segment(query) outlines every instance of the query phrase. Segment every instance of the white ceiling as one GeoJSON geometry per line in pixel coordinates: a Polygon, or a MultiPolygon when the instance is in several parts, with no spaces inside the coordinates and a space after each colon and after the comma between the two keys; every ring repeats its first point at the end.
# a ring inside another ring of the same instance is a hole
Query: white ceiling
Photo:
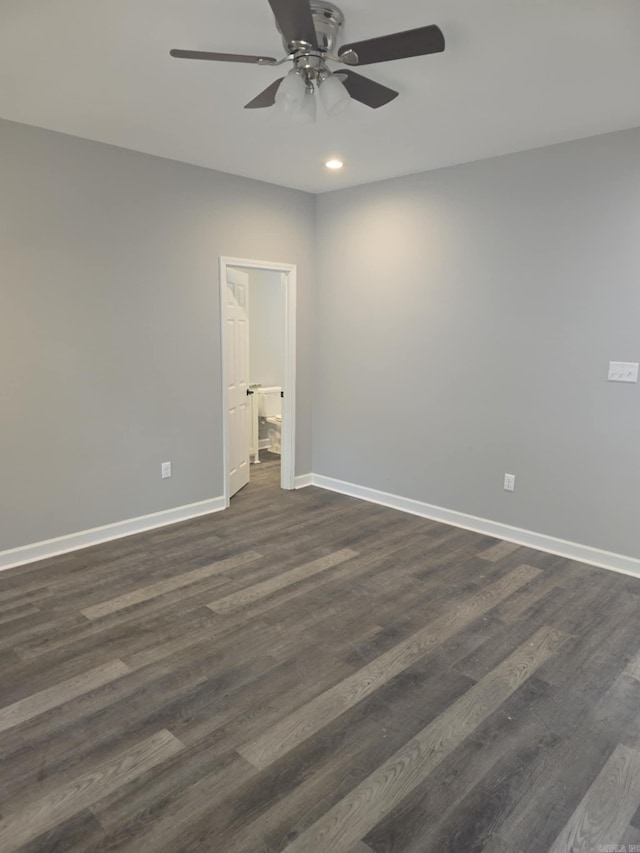
{"type": "Polygon", "coordinates": [[[376,111],[354,102],[345,114],[330,120],[320,112],[316,126],[293,125],[275,109],[245,111],[242,106],[283,73],[281,68],[175,60],[168,57],[170,47],[282,56],[282,47],[267,0],[3,0],[0,6],[0,117],[304,190],[318,192],[640,125],[640,0],[336,0],[347,18],[342,41],[353,41],[433,23],[440,25],[447,43],[446,53],[370,66],[359,71],[401,92],[393,103],[376,111]],[[341,174],[327,173],[322,164],[329,155],[339,155],[347,165],[341,174]]]}

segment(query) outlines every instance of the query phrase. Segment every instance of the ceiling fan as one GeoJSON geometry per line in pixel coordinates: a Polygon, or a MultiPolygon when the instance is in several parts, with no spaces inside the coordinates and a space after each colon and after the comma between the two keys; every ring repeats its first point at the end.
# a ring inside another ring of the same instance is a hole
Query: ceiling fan
{"type": "Polygon", "coordinates": [[[384,106],[398,96],[398,92],[353,71],[352,67],[441,52],[445,49],[444,36],[438,26],[432,25],[344,45],[336,51],[338,36],[344,22],[344,15],[334,4],[325,0],[268,0],[287,55],[279,60],[273,57],[173,49],[169,54],[176,58],[246,63],[276,67],[292,60],[293,68],[286,76],[275,81],[244,107],[250,109],[270,107],[277,103],[297,121],[315,121],[316,106],[314,94],[316,89],[329,116],[338,115],[353,99],[375,109],[384,106]],[[329,61],[350,67],[333,72],[326,66],[329,61]]]}

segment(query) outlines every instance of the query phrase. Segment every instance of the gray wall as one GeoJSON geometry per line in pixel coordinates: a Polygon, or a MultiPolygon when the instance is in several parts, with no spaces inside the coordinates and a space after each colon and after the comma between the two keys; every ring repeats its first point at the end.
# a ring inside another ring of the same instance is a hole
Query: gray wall
{"type": "Polygon", "coordinates": [[[251,381],[266,386],[282,386],[284,371],[284,347],[282,294],[280,273],[256,269],[249,269],[249,317],[250,339],[250,373],[251,381]]]}
{"type": "Polygon", "coordinates": [[[640,361],[640,131],[633,130],[328,194],[318,199],[318,270],[313,470],[320,474],[638,558],[640,554],[640,386],[606,383],[608,360],[640,361]],[[517,474],[516,493],[503,492],[503,473],[517,474]]]}
{"type": "Polygon", "coordinates": [[[320,196],[316,202],[308,195],[0,120],[0,550],[222,495],[218,255],[298,263],[298,392],[296,473],[314,472],[632,556],[640,556],[637,513],[640,484],[640,386],[606,383],[607,360],[640,360],[640,131],[629,131],[320,196]],[[501,489],[505,471],[518,476],[515,495],[501,489]],[[158,466],[172,460],[174,478],[162,482],[158,466]],[[315,249],[319,254],[318,288],[314,297],[315,249]]]}
{"type": "Polygon", "coordinates": [[[298,349],[297,474],[310,471],[311,448],[312,296],[313,291],[315,200],[305,194],[0,120],[0,550],[215,497],[223,494],[218,279],[219,254],[298,264],[298,349]],[[160,480],[160,462],[173,461],[173,479],[160,480]]]}

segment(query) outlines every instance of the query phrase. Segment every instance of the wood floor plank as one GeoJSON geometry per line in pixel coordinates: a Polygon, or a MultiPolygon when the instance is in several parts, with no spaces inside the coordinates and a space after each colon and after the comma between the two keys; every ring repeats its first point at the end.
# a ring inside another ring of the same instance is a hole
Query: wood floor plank
{"type": "Polygon", "coordinates": [[[341,661],[336,661],[321,648],[301,650],[300,655],[292,655],[269,671],[249,682],[231,695],[232,702],[222,700],[195,711],[186,724],[180,722],[174,725],[177,736],[187,744],[193,744],[218,732],[224,737],[228,747],[235,750],[244,742],[292,711],[298,705],[352,672],[353,668],[341,661]]]}
{"type": "MultiPolygon", "coordinates": [[[[125,657],[125,661],[131,669],[138,669],[172,656],[208,641],[213,643],[218,637],[215,624],[206,624],[202,627],[193,629],[185,635],[163,642],[157,642],[125,657]]],[[[207,609],[203,608],[206,612],[211,613],[207,609]]]]}
{"type": "Polygon", "coordinates": [[[640,804],[640,752],[619,744],[609,759],[551,848],[549,853],[587,853],[607,845],[617,845],[624,834],[630,821],[640,804]]]}
{"type": "Polygon", "coordinates": [[[557,736],[546,731],[542,721],[533,719],[503,727],[501,722],[511,715],[511,700],[507,702],[441,764],[433,777],[429,776],[363,839],[375,850],[382,850],[386,853],[423,853],[427,851],[485,850],[483,845],[504,808],[508,808],[509,799],[517,774],[526,774],[529,758],[560,740],[557,736]]]}
{"type": "Polygon", "coordinates": [[[242,785],[255,771],[238,755],[230,757],[225,756],[219,763],[218,767],[185,787],[168,788],[159,799],[162,806],[161,814],[156,814],[152,811],[139,814],[133,823],[121,825],[110,832],[107,837],[107,849],[114,848],[125,853],[166,853],[170,851],[186,851],[185,835],[192,824],[212,813],[217,803],[242,785]]]}
{"type": "Polygon", "coordinates": [[[446,667],[436,668],[424,665],[389,684],[331,724],[288,756],[258,774],[244,791],[241,800],[234,808],[235,822],[232,835],[223,837],[225,853],[244,853],[252,848],[256,838],[264,838],[278,851],[291,839],[291,833],[300,834],[350,791],[355,782],[371,772],[473,685],[470,681],[459,676],[445,677],[446,667]],[[275,786],[278,791],[277,801],[271,795],[275,786]]]}
{"type": "Polygon", "coordinates": [[[93,803],[182,750],[182,745],[169,731],[161,731],[136,746],[58,790],[42,800],[36,800],[14,814],[6,815],[0,821],[0,848],[6,853],[13,851],[76,814],[90,807],[93,803]]]}
{"type": "Polygon", "coordinates": [[[179,752],[157,769],[152,778],[139,777],[96,802],[91,809],[105,831],[112,836],[139,838],[152,826],[158,811],[172,811],[174,801],[179,801],[184,797],[191,799],[189,789],[193,793],[198,782],[205,785],[213,802],[216,788],[222,789],[239,783],[253,773],[253,769],[242,759],[233,752],[221,752],[217,739],[213,738],[179,752]],[[127,829],[134,825],[136,830],[127,829]]]}
{"type": "Polygon", "coordinates": [[[396,575],[403,570],[404,547],[409,543],[416,547],[424,547],[424,534],[407,532],[403,526],[400,530],[386,535],[384,541],[374,551],[352,558],[330,573],[320,573],[314,576],[314,585],[305,589],[287,588],[247,605],[243,615],[247,618],[255,618],[271,611],[277,611],[277,618],[305,606],[308,599],[322,599],[324,607],[319,608],[324,611],[328,602],[333,603],[342,598],[342,591],[347,593],[356,588],[362,590],[359,582],[366,582],[364,589],[371,589],[371,582],[388,567],[395,567],[396,575]],[[295,600],[296,607],[283,610],[283,606],[295,600]]]}
{"type": "Polygon", "coordinates": [[[625,670],[630,676],[639,681],[640,681],[640,654],[638,654],[630,661],[625,670]]]}
{"type": "Polygon", "coordinates": [[[523,853],[547,853],[585,794],[587,788],[600,772],[615,748],[617,741],[616,735],[592,730],[587,724],[578,724],[569,737],[558,737],[556,742],[544,745],[526,761],[526,772],[520,774],[509,792],[509,801],[501,811],[499,819],[496,823],[494,837],[498,837],[513,850],[523,853]]]}
{"type": "MultiPolygon", "coordinates": [[[[66,784],[93,765],[117,751],[119,744],[123,748],[163,728],[176,719],[167,710],[176,705],[176,674],[156,665],[122,678],[93,693],[80,697],[62,709],[46,714],[4,734],[0,742],[3,770],[0,776],[0,801],[5,809],[19,802],[36,783],[41,790],[53,790],[57,783],[66,784]]],[[[197,689],[186,678],[187,686],[183,689],[197,689]]]]}
{"type": "Polygon", "coordinates": [[[320,573],[358,556],[358,552],[348,549],[341,550],[324,556],[276,576],[271,579],[244,589],[225,597],[216,600],[206,605],[213,611],[220,614],[230,614],[247,605],[267,597],[273,593],[320,573]]]}
{"type": "MultiPolygon", "coordinates": [[[[133,850],[141,828],[153,825],[154,819],[164,824],[157,837],[165,839],[170,850],[172,842],[176,850],[186,844],[188,831],[199,818],[207,828],[214,824],[209,845],[203,844],[202,850],[223,850],[235,853],[244,853],[253,847],[244,833],[238,849],[225,839],[224,846],[214,828],[222,809],[218,800],[231,797],[235,801],[234,791],[241,786],[245,788],[256,775],[255,769],[233,751],[234,743],[263,716],[277,715],[280,707],[287,711],[298,689],[304,695],[307,687],[300,679],[300,669],[289,662],[278,671],[260,680],[265,687],[271,683],[270,694],[255,689],[259,684],[248,687],[242,695],[232,694],[232,703],[227,703],[226,720],[205,718],[209,731],[197,733],[197,714],[189,714],[195,725],[176,732],[182,742],[184,734],[191,734],[193,740],[186,747],[201,760],[208,760],[209,769],[193,779],[191,767],[179,772],[169,770],[136,790],[126,789],[114,795],[108,803],[102,802],[95,810],[105,828],[111,832],[118,830],[123,838],[129,839],[133,850]],[[178,818],[178,830],[174,836],[175,814],[179,815],[184,807],[188,812],[188,819],[178,818]],[[201,785],[186,790],[201,779],[201,785]]],[[[326,673],[330,671],[326,657],[320,648],[313,659],[308,658],[312,675],[308,679],[310,685],[314,677],[324,684],[326,673]]]]}
{"type": "Polygon", "coordinates": [[[620,847],[623,847],[627,853],[640,853],[640,830],[631,825],[626,830],[620,841],[620,847]]]}
{"type": "Polygon", "coordinates": [[[491,547],[479,553],[478,556],[482,559],[493,562],[497,562],[510,555],[521,547],[520,545],[506,541],[501,541],[491,547]]]}
{"type": "Polygon", "coordinates": [[[511,623],[521,620],[522,616],[534,607],[539,606],[546,596],[552,596],[559,597],[558,577],[555,573],[542,574],[528,589],[515,596],[501,607],[498,614],[504,622],[511,623]]]}
{"type": "Polygon", "coordinates": [[[445,611],[440,617],[423,629],[388,651],[353,675],[305,705],[257,738],[240,747],[240,753],[257,768],[264,768],[360,701],[456,633],[462,630],[539,574],[538,570],[527,565],[515,570],[449,611],[445,611]]]}
{"type": "MultiPolygon", "coordinates": [[[[565,659],[565,681],[554,686],[543,680],[547,665],[543,665],[536,676],[526,684],[535,690],[519,691],[517,704],[509,702],[503,711],[514,719],[509,725],[526,725],[527,721],[541,721],[547,730],[556,734],[556,743],[544,744],[522,764],[526,771],[510,778],[507,795],[499,817],[498,833],[513,849],[526,853],[547,852],[582,798],[588,785],[595,779],[616,746],[625,736],[628,722],[637,719],[640,684],[623,674],[611,681],[626,659],[623,649],[637,642],[637,621],[627,619],[614,609],[617,617],[608,624],[616,636],[607,660],[595,661],[593,670],[580,675],[573,684],[572,655],[577,654],[574,642],[568,641],[554,661],[565,659]]],[[[499,724],[494,733],[499,736],[499,724]]]]}
{"type": "Polygon", "coordinates": [[[346,853],[415,788],[458,746],[547,660],[557,653],[569,637],[556,629],[544,627],[493,671],[479,682],[372,774],[306,832],[285,848],[286,853],[303,853],[310,850],[330,850],[334,853],[346,853]]]}
{"type": "Polygon", "coordinates": [[[69,701],[117,679],[129,673],[130,669],[122,660],[115,660],[94,669],[80,674],[58,684],[32,695],[28,696],[0,709],[0,732],[6,731],[69,701]]]}
{"type": "Polygon", "coordinates": [[[46,586],[38,586],[32,588],[25,584],[17,587],[9,588],[6,590],[0,589],[0,603],[3,607],[11,607],[22,604],[36,604],[50,596],[50,589],[46,586]]]}
{"type": "Polygon", "coordinates": [[[597,731],[604,731],[611,734],[613,741],[640,751],[640,716],[638,712],[640,708],[640,681],[624,670],[613,682],[607,691],[600,694],[599,700],[594,703],[587,717],[589,727],[597,731]]]}
{"type": "MultiPolygon", "coordinates": [[[[634,624],[637,611],[635,596],[629,596],[624,589],[612,589],[600,584],[583,584],[581,588],[572,592],[570,609],[562,599],[547,603],[543,609],[544,616],[548,616],[553,623],[575,636],[571,643],[571,681],[578,686],[591,680],[591,674],[602,666],[606,673],[610,673],[610,681],[626,664],[626,660],[619,659],[618,654],[628,648],[630,640],[634,635],[634,624]],[[615,670],[610,669],[613,661],[619,664],[615,670]],[[610,618],[610,613],[616,613],[616,620],[610,618]]],[[[552,684],[566,684],[569,674],[564,658],[549,663],[545,669],[543,677],[552,684]]]]}
{"type": "MultiPolygon", "coordinates": [[[[279,853],[295,843],[307,853],[432,853],[442,850],[494,853],[547,853],[581,806],[590,826],[599,819],[587,794],[619,746],[640,752],[640,579],[621,575],[313,487],[289,492],[279,488],[279,459],[268,455],[226,512],[200,517],[0,573],[0,719],[9,727],[0,730],[0,830],[18,829],[11,839],[21,853],[279,853]],[[573,636],[543,664],[513,676],[524,681],[492,712],[501,695],[488,681],[509,657],[545,626],[573,636]],[[317,845],[314,831],[349,801],[355,822],[385,813],[363,837],[317,845]],[[171,733],[167,758],[143,771],[104,773],[160,732],[171,733]],[[289,572],[346,549],[358,555],[289,584],[289,572]],[[405,757],[386,793],[367,784],[400,755],[405,757]],[[208,566],[249,551],[264,557],[210,575],[208,566]],[[237,751],[265,740],[264,767],[251,763],[237,751]],[[117,669],[94,689],[90,675],[116,662],[117,669]],[[228,612],[218,613],[206,604],[239,595],[228,612]],[[476,698],[466,715],[460,702],[467,693],[476,698]]],[[[621,794],[627,812],[617,815],[618,844],[636,844],[640,838],[640,807],[623,827],[635,794],[621,794]]],[[[1,853],[12,847],[0,836],[1,853]]]]}
{"type": "Polygon", "coordinates": [[[0,690],[1,704],[7,706],[23,698],[57,685],[62,682],[115,660],[121,660],[130,667],[128,662],[123,660],[116,649],[105,646],[98,648],[89,648],[84,652],[60,659],[53,655],[48,659],[44,660],[40,658],[26,662],[16,655],[15,663],[2,671],[2,686],[0,690]]]}
{"type": "MultiPolygon", "coordinates": [[[[175,623],[180,617],[183,626],[192,611],[203,607],[203,601],[211,597],[212,591],[210,584],[218,585],[218,578],[214,577],[176,590],[169,594],[145,601],[134,607],[114,612],[101,619],[91,621],[79,614],[79,620],[51,634],[40,633],[39,637],[30,639],[27,643],[16,645],[15,650],[25,662],[40,660],[44,662],[50,659],[57,661],[84,653],[90,648],[109,647],[116,637],[134,645],[136,640],[145,643],[145,633],[151,627],[152,633],[161,633],[165,625],[175,623]]],[[[116,656],[122,656],[119,650],[116,656]]]]}
{"type": "Polygon", "coordinates": [[[94,620],[110,614],[153,599],[170,592],[224,572],[232,568],[261,559],[262,555],[252,551],[243,553],[179,575],[166,579],[87,608],[81,611],[86,618],[94,620]]]}
{"type": "Polygon", "coordinates": [[[20,853],[88,853],[104,849],[102,845],[105,834],[96,817],[87,809],[64,821],[51,830],[43,833],[34,840],[20,848],[20,853]]]}
{"type": "Polygon", "coordinates": [[[25,604],[14,607],[5,608],[3,613],[0,616],[0,625],[2,625],[22,619],[29,616],[35,615],[40,613],[40,609],[32,604],[25,604]]]}
{"type": "MultiPolygon", "coordinates": [[[[160,690],[166,679],[177,676],[163,662],[124,676],[74,700],[2,733],[0,740],[3,760],[2,769],[18,768],[19,773],[24,759],[26,766],[22,768],[23,779],[19,780],[25,790],[34,779],[39,779],[50,754],[55,762],[58,756],[62,756],[66,767],[73,763],[78,743],[83,751],[91,750],[93,725],[100,732],[99,720],[112,714],[119,720],[114,731],[106,731],[107,738],[117,737],[117,732],[122,731],[127,737],[126,719],[130,707],[136,707],[139,699],[160,690]]],[[[2,773],[0,777],[0,789],[3,801],[12,797],[18,784],[14,776],[2,773]]]]}
{"type": "Polygon", "coordinates": [[[61,631],[78,629],[87,625],[87,618],[76,612],[52,613],[45,610],[39,612],[21,621],[18,625],[6,626],[8,630],[5,636],[0,635],[0,651],[10,648],[18,651],[22,643],[28,644],[32,642],[45,643],[47,639],[61,631]]]}

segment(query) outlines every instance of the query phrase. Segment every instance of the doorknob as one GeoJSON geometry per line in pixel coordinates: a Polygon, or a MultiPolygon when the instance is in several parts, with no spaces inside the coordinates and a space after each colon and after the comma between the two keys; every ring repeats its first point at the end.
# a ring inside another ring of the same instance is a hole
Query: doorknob
{"type": "Polygon", "coordinates": [[[250,389],[247,389],[246,391],[246,395],[248,396],[252,396],[254,393],[254,391],[250,389]]]}

